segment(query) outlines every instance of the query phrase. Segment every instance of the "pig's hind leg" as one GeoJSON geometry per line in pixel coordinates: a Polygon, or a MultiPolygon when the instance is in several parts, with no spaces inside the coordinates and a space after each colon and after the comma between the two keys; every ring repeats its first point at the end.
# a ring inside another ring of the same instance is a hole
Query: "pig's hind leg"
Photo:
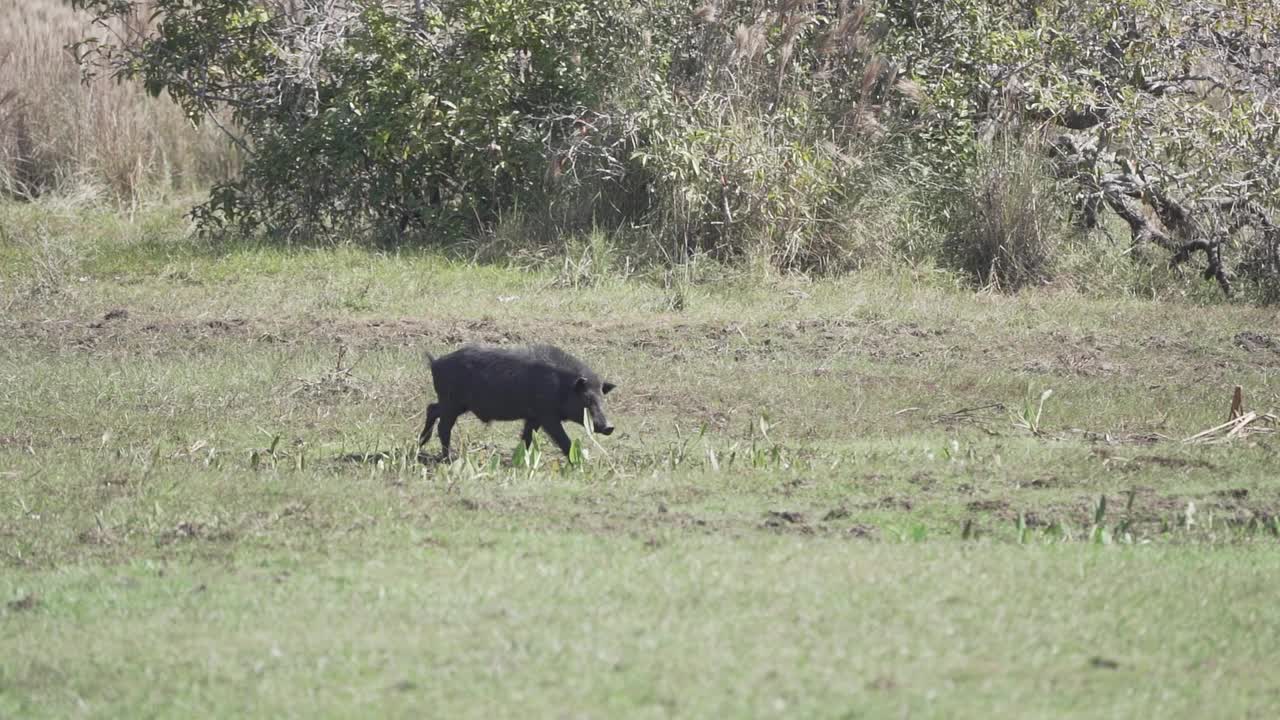
{"type": "Polygon", "coordinates": [[[440,412],[439,432],[442,448],[442,457],[446,459],[451,458],[450,449],[451,434],[454,424],[461,413],[466,411],[456,411],[452,409],[445,409],[440,412]]]}
{"type": "Polygon", "coordinates": [[[532,420],[526,420],[521,435],[521,441],[524,446],[527,447],[531,444],[534,433],[539,429],[539,422],[532,420]]]}
{"type": "Polygon", "coordinates": [[[437,403],[430,403],[427,408],[426,422],[418,440],[418,447],[421,448],[429,441],[432,433],[433,426],[440,417],[440,405],[437,403]]]}

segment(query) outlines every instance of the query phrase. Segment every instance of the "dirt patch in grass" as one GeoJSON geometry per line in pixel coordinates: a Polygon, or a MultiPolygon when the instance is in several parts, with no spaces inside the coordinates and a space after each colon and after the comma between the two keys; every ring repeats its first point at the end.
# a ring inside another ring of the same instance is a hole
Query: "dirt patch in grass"
{"type": "Polygon", "coordinates": [[[1251,331],[1243,331],[1233,336],[1232,341],[1234,345],[1248,352],[1270,351],[1280,354],[1280,339],[1262,333],[1251,331]]]}
{"type": "Polygon", "coordinates": [[[16,599],[8,602],[6,606],[9,611],[14,613],[31,611],[39,607],[40,603],[38,596],[31,594],[26,594],[16,599]]]}
{"type": "Polygon", "coordinates": [[[147,318],[120,307],[93,321],[68,319],[0,321],[0,335],[53,349],[105,352],[127,349],[155,353],[192,350],[191,343],[214,338],[286,344],[336,342],[355,350],[373,347],[411,347],[443,352],[468,342],[501,345],[551,341],[575,348],[611,348],[640,352],[656,359],[677,361],[700,355],[716,355],[741,361],[770,359],[778,354],[845,351],[878,359],[916,359],[937,348],[931,341],[943,336],[944,330],[924,330],[914,326],[886,327],[842,321],[797,321],[782,325],[717,321],[688,322],[661,317],[629,322],[589,322],[526,318],[512,323],[486,317],[463,320],[410,318],[346,319],[300,318],[278,320],[231,317],[190,319],[147,318]]]}
{"type": "Polygon", "coordinates": [[[765,526],[770,527],[781,527],[785,525],[802,525],[806,524],[806,519],[803,513],[796,511],[779,511],[771,510],[766,513],[765,520],[765,526]]]}
{"type": "Polygon", "coordinates": [[[1088,350],[1059,353],[1049,359],[1033,359],[1022,364],[1018,369],[1025,372],[1037,374],[1072,375],[1087,377],[1115,375],[1126,371],[1125,366],[1118,362],[1106,359],[1100,352],[1088,350]]]}
{"type": "Polygon", "coordinates": [[[117,543],[117,534],[109,527],[98,525],[82,531],[77,535],[77,541],[83,545],[94,546],[109,546],[117,543]]]}
{"type": "MultiPolygon", "coordinates": [[[[1172,438],[1158,432],[1106,432],[1084,431],[1080,434],[1083,439],[1093,443],[1103,443],[1107,445],[1152,445],[1171,440],[1172,438]]],[[[1097,453],[1102,454],[1109,452],[1101,448],[1097,453]]]]}
{"type": "Polygon", "coordinates": [[[1185,458],[1150,455],[1134,457],[1133,462],[1142,463],[1170,469],[1195,469],[1214,470],[1216,466],[1208,461],[1197,458],[1185,458]]]}
{"type": "MultiPolygon", "coordinates": [[[[1095,447],[1092,452],[1102,463],[1104,467],[1123,473],[1133,473],[1152,467],[1186,472],[1197,471],[1213,471],[1217,469],[1216,465],[1202,458],[1151,454],[1128,457],[1108,447],[1095,447]]],[[[1155,442],[1141,444],[1155,445],[1155,442]]]]}
{"type": "MultiPolygon", "coordinates": [[[[961,324],[952,327],[926,326],[911,322],[812,317],[780,322],[756,320],[688,320],[676,315],[651,315],[613,319],[526,317],[520,319],[388,317],[354,319],[306,316],[281,318],[236,316],[189,318],[161,317],[120,306],[90,317],[0,319],[0,339],[15,340],[52,352],[148,356],[217,353],[225,342],[301,345],[339,344],[358,354],[372,349],[402,349],[440,354],[465,343],[508,344],[550,341],[586,354],[605,350],[638,355],[666,364],[713,358],[720,367],[727,363],[768,364],[788,356],[794,369],[823,375],[836,363],[860,358],[875,363],[913,367],[939,361],[976,362],[1018,372],[1101,379],[1147,374],[1163,382],[1194,381],[1190,369],[1208,363],[1223,370],[1246,367],[1280,367],[1280,352],[1271,352],[1273,339],[1258,333],[1237,333],[1234,345],[1251,349],[1241,353],[1226,336],[1217,350],[1162,336],[1136,340],[1124,326],[1078,336],[1058,330],[1027,331],[1014,337],[961,324]]],[[[950,420],[973,421],[968,416],[950,420]]]]}
{"type": "Polygon", "coordinates": [[[193,521],[183,521],[171,528],[160,533],[156,538],[156,546],[163,546],[183,541],[195,541],[228,542],[236,539],[236,533],[230,528],[193,521]]]}
{"type": "Polygon", "coordinates": [[[1010,507],[1009,502],[1003,499],[991,498],[971,501],[965,505],[966,510],[971,512],[994,513],[1007,513],[1010,507]]]}
{"type": "Polygon", "coordinates": [[[538,497],[504,498],[458,498],[448,502],[454,508],[508,524],[514,519],[523,527],[603,535],[632,537],[645,542],[654,541],[655,534],[673,533],[740,538],[759,533],[778,533],[850,539],[863,539],[878,536],[874,526],[856,522],[853,514],[821,515],[793,509],[767,510],[762,515],[735,513],[705,514],[672,509],[663,503],[651,508],[629,507],[620,499],[601,496],[592,499],[584,509],[582,503],[566,503],[538,497]]]}
{"type": "Polygon", "coordinates": [[[100,329],[104,327],[108,324],[115,321],[126,320],[129,316],[128,310],[123,308],[117,308],[111,310],[104,314],[100,320],[89,324],[90,329],[100,329]]]}
{"type": "Polygon", "coordinates": [[[1028,489],[1039,490],[1051,489],[1069,486],[1071,484],[1055,476],[1045,476],[1035,478],[1021,486],[1028,489]]]}
{"type": "Polygon", "coordinates": [[[35,435],[28,433],[20,433],[16,434],[0,434],[0,448],[25,448],[34,444],[35,440],[35,435]]]}
{"type": "MultiPolygon", "coordinates": [[[[1157,534],[1183,528],[1190,503],[1194,505],[1193,521],[1203,525],[1211,518],[1215,526],[1244,527],[1252,523],[1264,523],[1280,516],[1280,499],[1251,498],[1248,489],[1236,488],[1195,495],[1174,495],[1160,493],[1151,488],[1137,488],[1130,508],[1127,494],[1106,493],[1108,503],[1103,523],[1111,528],[1124,524],[1141,534],[1157,534]]],[[[1064,522],[1077,529],[1090,527],[1094,522],[1100,495],[1082,495],[1066,503],[1053,504],[1032,510],[1007,504],[994,510],[993,516],[1010,523],[1016,522],[1020,512],[1029,527],[1059,522],[1064,522]]]]}
{"type": "Polygon", "coordinates": [[[914,502],[911,498],[892,496],[883,497],[875,501],[860,504],[857,507],[864,510],[893,510],[906,512],[910,512],[914,506],[914,502]]]}

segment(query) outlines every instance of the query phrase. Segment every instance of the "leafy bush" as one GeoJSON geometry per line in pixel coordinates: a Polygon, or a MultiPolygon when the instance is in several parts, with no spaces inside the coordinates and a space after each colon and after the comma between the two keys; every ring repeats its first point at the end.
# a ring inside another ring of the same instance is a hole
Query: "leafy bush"
{"type": "MultiPolygon", "coordinates": [[[[247,232],[262,228],[284,235],[415,226],[439,231],[491,215],[542,177],[546,141],[574,131],[577,110],[594,103],[621,56],[607,21],[626,14],[620,0],[456,0],[434,3],[412,16],[399,15],[391,4],[356,1],[302,6],[244,0],[157,0],[151,4],[160,20],[158,33],[132,44],[83,46],[124,77],[139,77],[152,95],[167,91],[194,119],[209,118],[221,107],[231,111],[250,156],[242,178],[218,187],[196,215],[207,226],[231,221],[247,232]]],[[[135,11],[135,3],[83,0],[77,3],[106,16],[135,11]]]]}
{"type": "MultiPolygon", "coordinates": [[[[867,184],[860,159],[893,81],[893,68],[871,55],[863,6],[811,13],[799,3],[726,2],[713,9],[671,0],[635,4],[616,0],[448,0],[408,13],[391,4],[354,1],[304,7],[244,0],[155,0],[159,31],[118,46],[88,43],[81,48],[123,77],[138,77],[153,94],[167,92],[194,118],[211,118],[219,108],[231,111],[250,159],[241,178],[217,188],[196,216],[207,228],[230,222],[247,232],[262,229],[287,237],[359,230],[398,237],[405,231],[433,239],[466,235],[518,207],[539,218],[544,238],[601,226],[642,225],[654,228],[654,256],[676,259],[695,253],[763,257],[779,266],[811,269],[846,266],[841,221],[867,184]]],[[[77,0],[103,17],[135,11],[135,3],[77,0]]]]}

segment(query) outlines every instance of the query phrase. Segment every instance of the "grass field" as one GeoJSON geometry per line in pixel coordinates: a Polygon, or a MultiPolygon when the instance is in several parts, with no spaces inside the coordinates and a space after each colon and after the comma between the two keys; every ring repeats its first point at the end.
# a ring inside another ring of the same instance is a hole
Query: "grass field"
{"type": "Polygon", "coordinates": [[[676,277],[580,278],[551,264],[528,269],[466,263],[435,252],[389,254],[357,249],[210,248],[182,236],[172,213],[143,213],[131,220],[6,207],[0,218],[0,717],[378,716],[691,717],[1275,717],[1280,685],[1270,668],[1280,640],[1277,437],[1259,432],[1224,444],[1181,441],[1224,420],[1234,384],[1254,411],[1280,408],[1280,342],[1274,309],[1084,296],[1051,288],[1010,297],[971,293],[931,274],[867,274],[817,281],[694,267],[676,277]],[[470,342],[536,341],[563,343],[620,386],[608,401],[616,434],[590,442],[585,467],[568,467],[545,441],[538,461],[512,467],[519,426],[461,419],[456,436],[466,455],[452,464],[417,463],[413,446],[431,390],[422,355],[470,342]]]}

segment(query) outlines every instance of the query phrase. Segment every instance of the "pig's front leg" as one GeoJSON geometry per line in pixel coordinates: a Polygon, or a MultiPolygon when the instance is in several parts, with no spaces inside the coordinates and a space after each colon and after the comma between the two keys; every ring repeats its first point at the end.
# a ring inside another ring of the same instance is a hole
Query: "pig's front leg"
{"type": "Polygon", "coordinates": [[[570,452],[571,441],[559,419],[554,421],[541,423],[545,431],[556,443],[567,458],[570,452]]]}

